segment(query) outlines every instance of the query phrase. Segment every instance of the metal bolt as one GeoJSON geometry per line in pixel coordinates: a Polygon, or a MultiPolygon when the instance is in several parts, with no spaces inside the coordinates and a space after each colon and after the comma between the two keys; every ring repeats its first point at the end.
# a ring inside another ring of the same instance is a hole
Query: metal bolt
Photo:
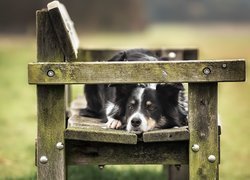
{"type": "Polygon", "coordinates": [[[170,52],[169,51],[168,56],[170,59],[175,59],[176,57],[176,53],[174,52],[170,52]]]}
{"type": "Polygon", "coordinates": [[[208,160],[210,163],[214,163],[216,161],[216,157],[213,155],[209,155],[208,160]]]}
{"type": "Polygon", "coordinates": [[[105,165],[98,165],[99,169],[102,170],[104,169],[105,165]]]}
{"type": "Polygon", "coordinates": [[[223,69],[227,68],[227,64],[222,64],[222,68],[225,68],[223,69]]]}
{"type": "Polygon", "coordinates": [[[49,77],[53,77],[55,74],[56,73],[52,70],[48,70],[47,74],[49,77]]]}
{"type": "Polygon", "coordinates": [[[60,150],[62,150],[64,148],[64,144],[62,142],[58,142],[56,145],[56,148],[60,150]]]}
{"type": "Polygon", "coordinates": [[[211,69],[207,67],[206,66],[203,70],[203,72],[205,75],[209,75],[211,73],[211,69]]]}
{"type": "Polygon", "coordinates": [[[194,144],[191,149],[195,152],[198,152],[200,147],[198,146],[200,145],[194,144]]]}
{"type": "Polygon", "coordinates": [[[41,162],[39,163],[46,164],[48,162],[48,158],[45,156],[41,156],[39,161],[41,162]]]}

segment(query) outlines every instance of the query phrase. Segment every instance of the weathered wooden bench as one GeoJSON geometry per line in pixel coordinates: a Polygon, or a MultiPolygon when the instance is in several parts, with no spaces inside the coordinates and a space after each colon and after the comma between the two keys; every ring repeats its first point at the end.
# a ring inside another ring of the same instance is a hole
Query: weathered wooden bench
{"type": "MultiPolygon", "coordinates": [[[[178,173],[170,173],[171,179],[219,179],[218,168],[220,158],[219,149],[219,130],[217,120],[217,82],[236,82],[245,80],[245,60],[197,60],[197,49],[153,49],[157,54],[167,56],[177,61],[143,62],[106,62],[102,61],[113,55],[117,50],[86,50],[78,48],[78,39],[66,10],[58,1],[49,4],[47,9],[37,11],[37,62],[28,64],[29,83],[37,85],[38,123],[36,151],[36,162],[38,169],[38,179],[66,179],[67,165],[78,164],[93,164],[97,165],[120,164],[152,164],[175,165],[189,165],[189,175],[180,178],[178,173]],[[158,130],[147,132],[139,137],[135,134],[120,130],[107,129],[95,119],[84,118],[74,115],[67,121],[65,116],[70,100],[69,87],[74,84],[119,83],[140,83],[142,82],[152,83],[161,82],[179,82],[188,83],[189,115],[189,126],[175,129],[158,130]],[[99,61],[101,62],[85,62],[87,61],[99,61]]],[[[175,169],[174,165],[170,169],[175,169]]]]}

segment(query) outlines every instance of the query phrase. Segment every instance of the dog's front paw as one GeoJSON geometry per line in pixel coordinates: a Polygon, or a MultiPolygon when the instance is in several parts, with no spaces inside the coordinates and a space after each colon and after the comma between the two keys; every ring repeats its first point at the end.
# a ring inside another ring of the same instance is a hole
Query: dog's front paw
{"type": "Polygon", "coordinates": [[[121,121],[111,118],[108,118],[108,120],[106,124],[107,127],[113,129],[117,129],[121,128],[122,124],[121,121]]]}

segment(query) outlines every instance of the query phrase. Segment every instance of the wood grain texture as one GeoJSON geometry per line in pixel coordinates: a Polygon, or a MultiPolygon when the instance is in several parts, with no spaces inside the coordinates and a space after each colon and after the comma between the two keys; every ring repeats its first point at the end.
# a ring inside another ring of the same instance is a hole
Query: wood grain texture
{"type": "Polygon", "coordinates": [[[198,84],[194,83],[190,83],[189,86],[189,129],[190,133],[189,154],[190,175],[190,179],[205,179],[203,180],[218,179],[218,170],[219,157],[218,146],[218,137],[217,112],[217,83],[202,83],[198,84]],[[214,155],[216,157],[216,161],[212,163],[207,160],[210,155],[214,155]],[[194,144],[196,144],[200,147],[198,152],[195,152],[191,149],[194,144]]]}
{"type": "Polygon", "coordinates": [[[75,115],[70,117],[68,121],[68,127],[65,133],[65,138],[68,139],[79,140],[90,141],[103,142],[116,143],[131,144],[135,144],[139,141],[148,142],[155,142],[174,141],[178,141],[189,140],[189,133],[187,127],[175,128],[170,129],[154,130],[147,132],[142,133],[142,138],[140,137],[137,138],[137,135],[133,133],[130,133],[124,130],[118,130],[108,129],[105,124],[106,123],[101,123],[101,120],[92,118],[77,116],[79,115],[75,115]]]}
{"type": "MultiPolygon", "coordinates": [[[[38,85],[37,88],[38,117],[37,142],[37,165],[38,169],[37,174],[37,178],[46,180],[49,179],[56,179],[60,180],[65,179],[66,175],[65,160],[65,155],[64,150],[60,150],[56,148],[56,144],[61,141],[64,145],[65,114],[65,86],[63,85],[48,86],[44,85],[38,85]],[[44,164],[39,161],[41,156],[45,156],[48,158],[48,162],[44,164]]],[[[37,57],[39,62],[55,61],[64,61],[64,56],[60,49],[58,42],[50,21],[48,13],[45,9],[41,11],[37,11],[37,57]]]]}
{"type": "MultiPolygon", "coordinates": [[[[167,173],[167,179],[172,180],[177,180],[181,179],[184,180],[189,179],[189,166],[187,165],[164,165],[164,168],[167,173]]],[[[198,49],[184,49],[182,52],[182,56],[184,60],[197,60],[198,58],[198,53],[199,55],[198,49]]],[[[174,52],[176,51],[172,51],[170,52],[174,52]]]]}
{"type": "Polygon", "coordinates": [[[29,84],[76,84],[87,83],[91,84],[102,83],[139,83],[146,82],[150,83],[165,82],[220,82],[243,81],[245,80],[245,60],[207,60],[205,61],[175,61],[167,62],[163,61],[157,62],[113,62],[115,63],[107,62],[92,62],[59,63],[30,63],[28,67],[29,77],[29,84]],[[48,77],[47,72],[52,69],[56,74],[52,77],[48,77]],[[210,68],[211,73],[207,75],[203,73],[205,68],[210,68]],[[223,68],[223,64],[226,64],[226,68],[223,68]]]}
{"type": "Polygon", "coordinates": [[[74,25],[66,9],[63,4],[55,1],[49,4],[48,3],[49,15],[50,19],[52,23],[51,24],[56,34],[57,38],[57,42],[59,42],[60,47],[65,57],[65,60],[70,61],[76,59],[77,59],[78,48],[79,44],[79,40],[75,30],[74,25]],[[50,4],[54,4],[52,6],[54,7],[50,8],[50,4]]]}
{"type": "Polygon", "coordinates": [[[143,133],[143,141],[146,142],[156,142],[173,141],[178,141],[189,140],[189,132],[187,128],[187,126],[183,127],[177,128],[166,129],[158,130],[155,130],[143,133]]]}
{"type": "Polygon", "coordinates": [[[103,142],[113,143],[132,144],[136,144],[137,142],[137,135],[133,133],[130,133],[124,130],[116,130],[107,128],[105,124],[101,122],[101,119],[98,119],[86,117],[82,117],[77,115],[73,115],[75,116],[70,117],[68,121],[68,127],[65,132],[65,138],[68,139],[77,140],[103,142]]]}
{"type": "Polygon", "coordinates": [[[66,139],[77,140],[87,141],[94,142],[104,142],[111,143],[130,144],[136,144],[137,142],[137,136],[136,134],[127,132],[123,130],[118,130],[104,128],[106,129],[104,129],[100,127],[86,126],[85,127],[77,128],[67,128],[65,132],[65,137],[66,139]]]}
{"type": "Polygon", "coordinates": [[[37,41],[37,61],[40,62],[47,62],[51,61],[56,62],[61,62],[64,57],[63,53],[61,52],[60,45],[58,42],[58,40],[51,23],[49,17],[47,10],[38,10],[36,14],[37,17],[36,21],[37,41]]]}
{"type": "Polygon", "coordinates": [[[148,143],[139,142],[138,144],[134,145],[125,144],[103,143],[94,142],[74,141],[71,140],[67,142],[68,147],[66,152],[67,156],[67,163],[74,165],[84,165],[88,164],[97,165],[120,164],[188,164],[188,141],[170,142],[148,143]]]}

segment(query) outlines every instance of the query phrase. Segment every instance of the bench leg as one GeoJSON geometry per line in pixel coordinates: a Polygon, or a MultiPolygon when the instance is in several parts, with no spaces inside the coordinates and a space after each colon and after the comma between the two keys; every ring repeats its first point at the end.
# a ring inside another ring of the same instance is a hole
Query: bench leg
{"type": "Polygon", "coordinates": [[[169,180],[189,180],[189,169],[188,165],[164,165],[164,169],[166,173],[167,177],[166,179],[169,180]]]}
{"type": "Polygon", "coordinates": [[[190,179],[218,179],[219,149],[219,137],[218,133],[217,112],[217,83],[189,83],[189,129],[190,133],[189,156],[189,162],[190,174],[189,172],[190,179]]]}
{"type": "Polygon", "coordinates": [[[55,180],[61,180],[66,178],[65,157],[64,135],[65,123],[65,116],[63,112],[65,112],[64,93],[64,86],[55,86],[51,87],[47,86],[38,86],[37,90],[38,94],[38,122],[37,145],[37,155],[38,179],[55,180]]]}
{"type": "MultiPolygon", "coordinates": [[[[65,121],[65,85],[52,85],[48,86],[44,85],[38,85],[37,88],[38,116],[37,144],[37,169],[38,167],[37,177],[38,179],[55,180],[62,180],[66,178],[65,152],[64,139],[64,132],[66,124],[65,121]]],[[[64,56],[62,52],[56,35],[47,10],[37,11],[37,58],[38,62],[42,62],[57,61],[61,62],[64,61],[64,56]]]]}

